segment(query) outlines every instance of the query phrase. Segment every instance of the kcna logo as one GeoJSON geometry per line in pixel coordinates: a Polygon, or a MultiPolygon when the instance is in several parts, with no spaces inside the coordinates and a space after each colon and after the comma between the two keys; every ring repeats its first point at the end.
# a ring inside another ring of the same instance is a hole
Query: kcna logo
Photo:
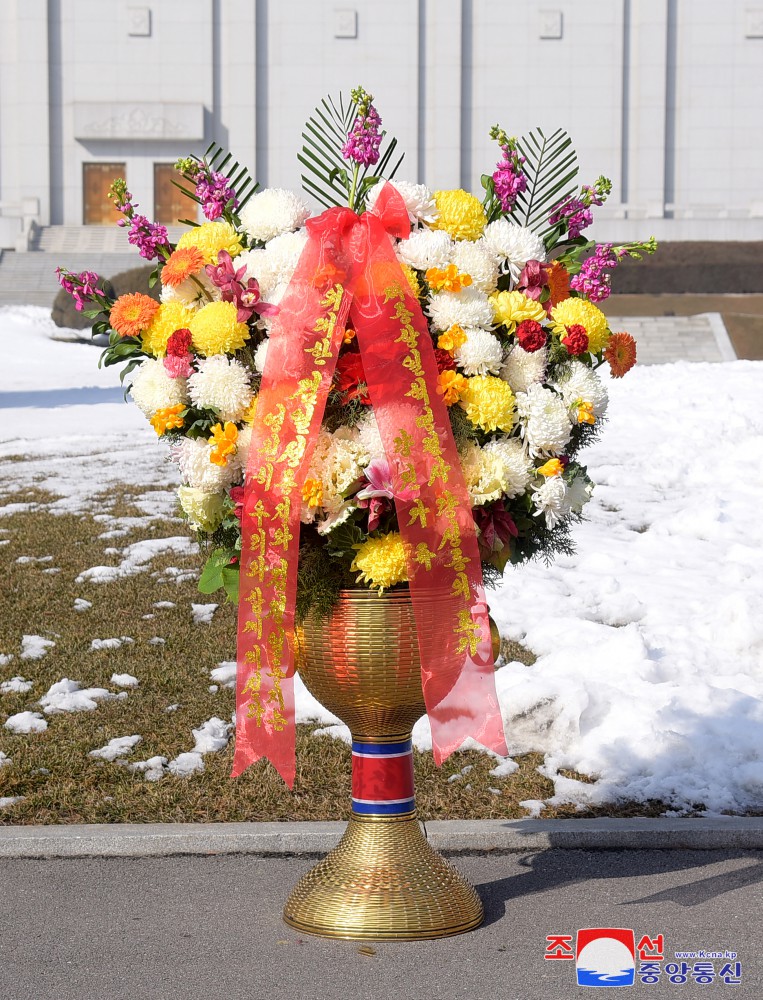
{"type": "Polygon", "coordinates": [[[633,986],[635,978],[635,938],[633,930],[618,928],[585,928],[577,932],[576,955],[577,984],[581,986],[599,986],[604,987],[633,986]]]}

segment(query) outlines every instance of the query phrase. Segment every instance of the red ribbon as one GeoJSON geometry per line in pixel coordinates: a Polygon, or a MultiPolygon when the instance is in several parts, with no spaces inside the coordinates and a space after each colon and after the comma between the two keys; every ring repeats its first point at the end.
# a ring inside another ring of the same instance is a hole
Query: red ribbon
{"type": "Polygon", "coordinates": [[[407,551],[410,592],[418,629],[423,692],[431,725],[435,762],[440,764],[469,737],[502,755],[507,751],[496,693],[487,608],[473,518],[446,407],[436,391],[438,371],[427,323],[396,258],[390,237],[406,238],[411,230],[402,197],[387,183],[371,212],[358,216],[347,208],[333,208],[307,223],[309,239],[273,324],[253,428],[244,498],[238,640],[237,722],[233,776],[264,756],[270,760],[291,788],[295,777],[294,668],[294,618],[302,493],[348,319],[355,329],[371,401],[393,478],[406,486],[407,501],[396,500],[398,522],[407,551]]]}

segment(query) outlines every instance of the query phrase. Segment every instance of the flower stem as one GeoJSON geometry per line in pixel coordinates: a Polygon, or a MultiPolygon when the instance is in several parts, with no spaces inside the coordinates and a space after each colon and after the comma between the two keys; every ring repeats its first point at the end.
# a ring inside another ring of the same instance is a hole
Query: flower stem
{"type": "Polygon", "coordinates": [[[354,206],[356,189],[359,174],[360,164],[355,163],[349,195],[348,205],[351,210],[354,210],[354,206]]]}

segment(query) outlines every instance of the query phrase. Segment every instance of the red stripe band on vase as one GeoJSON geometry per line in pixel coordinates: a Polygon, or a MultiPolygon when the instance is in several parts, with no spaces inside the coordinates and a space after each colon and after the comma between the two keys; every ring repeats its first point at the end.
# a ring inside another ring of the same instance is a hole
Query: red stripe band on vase
{"type": "Polygon", "coordinates": [[[359,813],[393,815],[412,811],[414,807],[414,788],[412,742],[408,740],[389,744],[367,743],[353,740],[352,749],[352,810],[359,813]]]}

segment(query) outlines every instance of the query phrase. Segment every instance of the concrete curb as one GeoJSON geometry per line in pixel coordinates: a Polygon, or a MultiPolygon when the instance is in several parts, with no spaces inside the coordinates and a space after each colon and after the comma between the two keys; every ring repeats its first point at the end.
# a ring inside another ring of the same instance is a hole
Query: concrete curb
{"type": "MultiPolygon", "coordinates": [[[[336,846],[346,824],[339,822],[275,822],[269,823],[191,824],[134,824],[51,826],[0,826],[0,858],[129,857],[222,854],[271,856],[323,854],[336,846]]],[[[763,817],[720,817],[692,819],[653,818],[615,819],[433,821],[425,825],[428,839],[435,848],[447,854],[479,854],[489,852],[533,852],[550,849],[606,850],[763,850],[763,817]]]]}

